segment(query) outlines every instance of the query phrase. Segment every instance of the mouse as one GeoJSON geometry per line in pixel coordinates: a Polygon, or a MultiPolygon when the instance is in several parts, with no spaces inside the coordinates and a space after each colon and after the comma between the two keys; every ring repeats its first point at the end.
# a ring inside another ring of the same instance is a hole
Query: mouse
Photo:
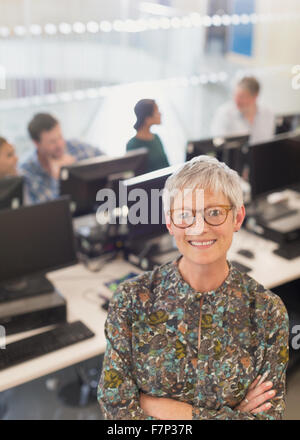
{"type": "Polygon", "coordinates": [[[237,253],[250,259],[254,258],[254,256],[255,256],[253,252],[248,249],[240,249],[237,253]]]}

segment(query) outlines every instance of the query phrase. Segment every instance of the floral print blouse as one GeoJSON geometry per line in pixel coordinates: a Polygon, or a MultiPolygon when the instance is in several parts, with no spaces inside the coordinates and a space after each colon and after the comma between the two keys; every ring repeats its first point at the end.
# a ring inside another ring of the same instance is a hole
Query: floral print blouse
{"type": "Polygon", "coordinates": [[[156,420],[144,412],[139,404],[139,392],[158,397],[167,397],[192,405],[193,419],[251,420],[260,419],[281,419],[285,408],[285,380],[288,357],[288,340],[289,328],[287,311],[281,299],[246,274],[240,272],[229,263],[229,275],[217,290],[201,293],[196,291],[183,279],[179,271],[178,260],[159,267],[120,284],[110,303],[105,328],[107,343],[102,372],[98,388],[98,401],[106,419],[137,419],[156,420]],[[277,393],[269,402],[273,405],[268,411],[255,414],[234,409],[244,398],[251,383],[266,371],[277,393]]]}

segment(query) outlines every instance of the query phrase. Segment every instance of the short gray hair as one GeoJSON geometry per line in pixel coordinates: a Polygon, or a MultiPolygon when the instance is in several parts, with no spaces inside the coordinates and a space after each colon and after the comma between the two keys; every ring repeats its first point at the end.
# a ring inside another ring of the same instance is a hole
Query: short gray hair
{"type": "Polygon", "coordinates": [[[181,191],[186,189],[193,190],[198,188],[207,189],[215,193],[221,192],[228,198],[234,209],[234,217],[243,204],[243,193],[241,185],[241,179],[237,172],[228,167],[225,163],[219,161],[213,157],[205,155],[200,155],[185,163],[174,172],[166,181],[163,193],[163,200],[165,213],[169,211],[172,203],[172,196],[177,191],[181,191]]]}
{"type": "Polygon", "coordinates": [[[238,81],[237,86],[238,86],[247,90],[250,94],[254,96],[259,94],[260,90],[260,85],[257,79],[253,76],[246,76],[244,77],[238,81]]]}

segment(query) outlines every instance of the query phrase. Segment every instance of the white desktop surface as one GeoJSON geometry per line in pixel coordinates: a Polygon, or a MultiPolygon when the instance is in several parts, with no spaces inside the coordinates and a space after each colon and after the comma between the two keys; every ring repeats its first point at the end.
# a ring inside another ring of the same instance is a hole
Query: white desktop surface
{"type": "MultiPolygon", "coordinates": [[[[104,333],[104,325],[107,313],[100,307],[103,302],[98,296],[99,292],[110,297],[112,295],[104,283],[121,277],[129,272],[143,272],[136,267],[121,259],[117,259],[106,264],[101,271],[93,273],[89,271],[81,264],[47,274],[49,278],[67,301],[67,318],[69,322],[81,320],[95,333],[95,337],[49,354],[4,370],[0,372],[0,392],[10,388],[35,379],[104,353],[106,344],[104,333]]],[[[300,277],[300,257],[293,260],[286,260],[276,255],[271,252],[279,246],[275,243],[264,239],[246,231],[242,230],[235,234],[228,256],[229,260],[235,260],[254,269],[248,274],[267,288],[271,288],[300,277]],[[236,253],[241,247],[251,250],[255,256],[252,260],[236,253]]],[[[7,338],[7,343],[34,333],[32,331],[25,334],[13,335],[7,338]]]]}
{"type": "Polygon", "coordinates": [[[265,239],[243,229],[236,233],[235,233],[232,245],[228,253],[228,259],[235,260],[244,265],[253,268],[253,270],[247,274],[269,289],[296,279],[300,277],[300,257],[290,260],[280,257],[272,252],[280,246],[276,243],[265,239]],[[251,250],[254,254],[254,258],[250,259],[237,253],[240,248],[251,250]]]}

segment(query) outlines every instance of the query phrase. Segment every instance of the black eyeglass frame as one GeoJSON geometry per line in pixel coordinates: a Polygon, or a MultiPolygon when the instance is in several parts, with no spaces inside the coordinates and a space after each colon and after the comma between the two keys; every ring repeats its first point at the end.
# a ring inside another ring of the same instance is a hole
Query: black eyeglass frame
{"type": "MultiPolygon", "coordinates": [[[[215,205],[217,206],[208,207],[203,210],[202,211],[202,212],[208,209],[219,208],[217,207],[224,208],[226,211],[226,216],[224,220],[220,223],[216,225],[217,224],[212,224],[208,222],[205,218],[205,214],[203,215],[202,216],[205,222],[211,226],[219,226],[225,223],[228,217],[229,211],[230,211],[234,208],[233,207],[232,205],[215,205]]],[[[175,224],[173,225],[181,229],[185,229],[192,226],[195,222],[196,218],[196,210],[194,209],[191,210],[193,214],[193,218],[194,218],[192,223],[188,225],[184,226],[179,226],[174,222],[173,217],[173,213],[175,210],[170,208],[169,213],[172,223],[175,224]]]]}

